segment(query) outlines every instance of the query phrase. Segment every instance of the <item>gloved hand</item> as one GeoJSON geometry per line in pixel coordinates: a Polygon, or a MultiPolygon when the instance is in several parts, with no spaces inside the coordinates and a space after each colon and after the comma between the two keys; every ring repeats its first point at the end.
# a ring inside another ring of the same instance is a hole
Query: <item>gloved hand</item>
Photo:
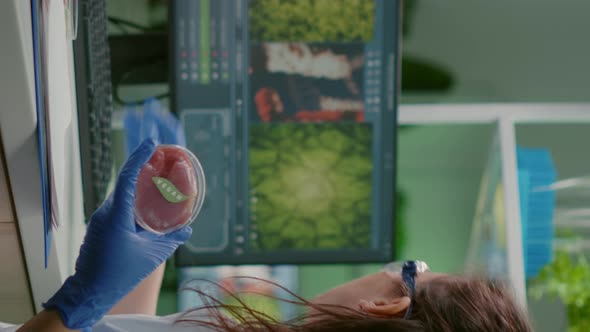
{"type": "Polygon", "coordinates": [[[158,100],[154,99],[146,100],[143,106],[143,110],[139,111],[129,106],[124,114],[124,125],[125,129],[128,155],[145,139],[152,138],[163,144],[172,144],[186,146],[186,141],[182,125],[174,115],[163,108],[158,100]]]}
{"type": "Polygon", "coordinates": [[[150,139],[145,141],[132,153],[119,174],[114,192],[95,212],[91,218],[87,230],[75,267],[75,274],[67,279],[58,292],[43,306],[47,309],[57,309],[67,327],[73,329],[80,329],[90,327],[128,293],[160,265],[184,242],[190,237],[192,230],[187,226],[167,235],[157,235],[141,229],[135,222],[134,211],[134,201],[136,181],[141,168],[150,158],[156,147],[154,141],[150,139]]]}

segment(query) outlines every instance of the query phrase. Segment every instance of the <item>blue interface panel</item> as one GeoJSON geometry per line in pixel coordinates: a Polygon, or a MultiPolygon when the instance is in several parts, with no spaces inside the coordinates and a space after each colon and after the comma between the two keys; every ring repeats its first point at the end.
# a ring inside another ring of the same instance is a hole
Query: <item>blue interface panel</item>
{"type": "Polygon", "coordinates": [[[173,94],[173,108],[182,121],[187,139],[187,146],[200,159],[206,175],[207,193],[203,208],[193,226],[193,237],[177,252],[178,265],[338,263],[384,262],[393,258],[395,164],[400,26],[400,3],[392,0],[301,0],[175,0],[171,9],[171,82],[173,94]]]}

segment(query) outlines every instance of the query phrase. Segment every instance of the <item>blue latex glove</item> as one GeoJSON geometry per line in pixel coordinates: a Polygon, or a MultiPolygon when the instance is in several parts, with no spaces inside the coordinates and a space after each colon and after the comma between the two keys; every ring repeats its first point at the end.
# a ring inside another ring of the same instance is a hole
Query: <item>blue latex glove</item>
{"type": "Polygon", "coordinates": [[[156,123],[158,134],[157,140],[163,144],[173,144],[182,146],[186,146],[186,140],[184,131],[180,122],[172,113],[162,108],[161,103],[155,99],[150,99],[144,105],[144,112],[145,116],[148,121],[153,121],[156,123]]]}
{"type": "Polygon", "coordinates": [[[141,168],[150,158],[156,147],[154,140],[145,140],[131,155],[120,172],[114,192],[91,217],[75,268],[75,274],[67,279],[58,292],[43,306],[48,309],[57,309],[67,327],[73,329],[80,329],[90,327],[159,266],[183,243],[190,237],[192,230],[187,226],[167,235],[157,235],[144,230],[135,224],[134,203],[136,181],[141,168]]]}
{"type": "Polygon", "coordinates": [[[187,145],[183,129],[181,124],[173,114],[162,108],[160,102],[154,99],[150,99],[145,102],[143,106],[143,110],[140,111],[130,108],[125,111],[124,124],[126,135],[127,150],[128,154],[132,151],[145,139],[152,138],[163,144],[173,144],[183,146],[187,145]]]}
{"type": "Polygon", "coordinates": [[[143,110],[139,109],[139,106],[132,105],[134,106],[127,106],[124,115],[124,124],[126,139],[126,148],[127,156],[139,146],[144,139],[151,138],[159,142],[158,135],[159,137],[158,127],[155,121],[152,117],[146,118],[143,110]]]}

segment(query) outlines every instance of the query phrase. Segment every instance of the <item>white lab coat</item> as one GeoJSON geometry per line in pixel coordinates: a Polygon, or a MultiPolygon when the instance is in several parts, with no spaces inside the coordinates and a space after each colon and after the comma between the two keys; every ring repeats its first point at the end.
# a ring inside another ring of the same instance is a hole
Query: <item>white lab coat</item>
{"type": "MultiPolygon", "coordinates": [[[[181,314],[173,314],[175,315],[163,316],[133,315],[110,315],[106,316],[93,327],[93,332],[134,332],[138,331],[145,332],[159,332],[163,331],[176,332],[211,332],[212,330],[194,323],[173,323],[179,319],[181,314]]],[[[0,322],[0,332],[15,332],[20,326],[0,322]]],[[[196,316],[193,314],[186,317],[193,319],[206,320],[204,315],[196,316]]]]}

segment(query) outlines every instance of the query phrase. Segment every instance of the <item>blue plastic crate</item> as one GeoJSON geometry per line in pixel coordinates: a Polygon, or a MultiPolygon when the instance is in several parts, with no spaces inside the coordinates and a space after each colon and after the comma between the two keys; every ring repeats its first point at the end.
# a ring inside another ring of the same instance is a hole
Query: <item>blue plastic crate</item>
{"type": "Polygon", "coordinates": [[[517,147],[517,160],[519,173],[519,191],[522,226],[523,249],[526,279],[537,276],[540,269],[552,260],[552,243],[554,236],[553,216],[555,207],[555,193],[551,191],[537,191],[538,188],[550,185],[556,181],[557,175],[549,150],[540,148],[527,148],[517,147]]]}

